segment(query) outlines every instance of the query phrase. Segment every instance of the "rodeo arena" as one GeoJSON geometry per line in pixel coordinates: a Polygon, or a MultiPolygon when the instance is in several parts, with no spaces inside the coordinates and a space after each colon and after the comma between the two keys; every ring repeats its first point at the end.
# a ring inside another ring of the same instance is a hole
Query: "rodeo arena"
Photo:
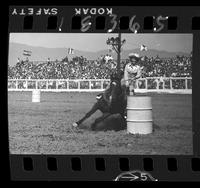
{"type": "MultiPolygon", "coordinates": [[[[189,155],[193,153],[192,142],[192,56],[178,56],[167,58],[141,56],[139,53],[132,52],[126,59],[120,59],[120,53],[117,60],[113,59],[111,55],[105,54],[95,60],[89,60],[82,56],[76,56],[70,59],[70,53],[65,57],[61,57],[60,60],[52,60],[47,57],[47,61],[29,61],[28,57],[23,59],[18,59],[16,64],[12,66],[8,65],[8,99],[9,137],[10,153],[15,154],[106,154],[159,155],[182,154],[189,155]]],[[[147,50],[144,45],[142,50],[147,50]]]]}

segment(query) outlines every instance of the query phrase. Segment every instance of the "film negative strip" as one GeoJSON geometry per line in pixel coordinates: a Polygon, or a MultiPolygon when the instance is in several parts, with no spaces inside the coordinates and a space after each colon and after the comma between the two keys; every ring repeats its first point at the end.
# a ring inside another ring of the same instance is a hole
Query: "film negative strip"
{"type": "Polygon", "coordinates": [[[11,180],[43,180],[76,181],[80,180],[105,181],[199,181],[200,177],[200,102],[199,98],[200,94],[199,74],[200,66],[200,7],[191,7],[105,6],[10,6],[8,34],[9,38],[8,65],[8,118],[10,165],[11,180]]]}

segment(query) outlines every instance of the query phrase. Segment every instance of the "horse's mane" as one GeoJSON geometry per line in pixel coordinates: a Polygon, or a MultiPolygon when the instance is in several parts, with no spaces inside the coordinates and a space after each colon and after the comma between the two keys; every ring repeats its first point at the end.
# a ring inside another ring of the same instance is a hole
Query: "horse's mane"
{"type": "Polygon", "coordinates": [[[116,83],[117,84],[113,87],[112,85],[112,92],[111,90],[112,98],[111,105],[110,107],[111,113],[118,113],[123,114],[124,108],[124,99],[125,99],[124,95],[125,93],[121,86],[121,82],[118,80],[114,80],[112,81],[116,83]]]}

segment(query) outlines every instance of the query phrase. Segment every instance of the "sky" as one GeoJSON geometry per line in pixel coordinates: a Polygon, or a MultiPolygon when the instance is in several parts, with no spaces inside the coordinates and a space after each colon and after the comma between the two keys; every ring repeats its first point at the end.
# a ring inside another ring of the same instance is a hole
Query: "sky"
{"type": "MultiPolygon", "coordinates": [[[[95,34],[89,33],[10,33],[10,42],[25,44],[33,46],[36,46],[52,48],[63,48],[61,47],[71,48],[82,51],[87,51],[94,52],[107,49],[109,48],[106,43],[107,37],[116,37],[118,34],[99,33],[95,34]]],[[[193,38],[192,34],[146,34],[122,33],[122,39],[126,39],[126,42],[122,48],[126,50],[130,49],[139,48],[142,44],[147,46],[150,49],[162,50],[172,52],[183,52],[188,53],[192,52],[193,38]]]]}

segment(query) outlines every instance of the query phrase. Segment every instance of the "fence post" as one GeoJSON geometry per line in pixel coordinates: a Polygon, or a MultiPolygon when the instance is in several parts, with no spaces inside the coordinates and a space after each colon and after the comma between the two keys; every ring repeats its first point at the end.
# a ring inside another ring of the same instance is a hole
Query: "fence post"
{"type": "Polygon", "coordinates": [[[16,89],[19,89],[18,80],[16,80],[16,89]]]}
{"type": "Polygon", "coordinates": [[[172,80],[170,76],[170,89],[174,89],[172,87],[172,80]]]}
{"type": "Polygon", "coordinates": [[[158,91],[159,89],[159,82],[157,77],[156,80],[157,86],[156,87],[158,91]]]}
{"type": "Polygon", "coordinates": [[[15,81],[11,81],[15,83],[15,89],[17,89],[17,84],[16,83],[18,82],[15,81]]]}
{"type": "Polygon", "coordinates": [[[165,90],[165,79],[163,79],[163,90],[165,90]]]}
{"type": "Polygon", "coordinates": [[[185,83],[185,89],[188,89],[188,85],[187,87],[188,81],[186,76],[185,83]]]}
{"type": "Polygon", "coordinates": [[[26,80],[26,88],[25,88],[27,91],[28,87],[28,80],[26,80]]]}
{"type": "Polygon", "coordinates": [[[149,88],[147,86],[148,82],[146,77],[145,80],[145,89],[149,88]]]}
{"type": "Polygon", "coordinates": [[[101,88],[103,91],[103,80],[101,78],[101,88]]]}
{"type": "Polygon", "coordinates": [[[38,80],[36,80],[36,88],[34,89],[38,89],[38,80]]]}
{"type": "Polygon", "coordinates": [[[80,90],[80,80],[78,80],[78,90],[80,90]]]}
{"type": "Polygon", "coordinates": [[[67,90],[69,90],[69,80],[67,80],[67,90]]]}
{"type": "Polygon", "coordinates": [[[56,80],[56,91],[58,88],[58,80],[56,80]]]}
{"type": "Polygon", "coordinates": [[[91,90],[91,80],[89,80],[89,90],[91,90]]]}

